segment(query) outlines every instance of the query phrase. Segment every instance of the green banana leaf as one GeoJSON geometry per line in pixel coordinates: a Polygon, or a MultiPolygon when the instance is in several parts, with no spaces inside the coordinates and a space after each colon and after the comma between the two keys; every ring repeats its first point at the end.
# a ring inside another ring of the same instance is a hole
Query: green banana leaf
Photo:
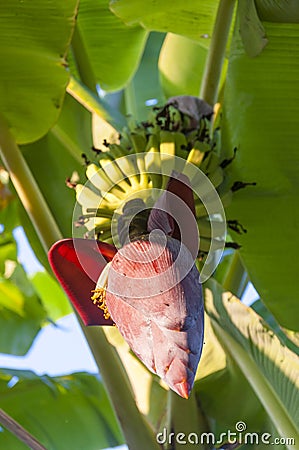
{"type": "Polygon", "coordinates": [[[219,0],[201,0],[199,3],[192,0],[163,0],[163,2],[157,2],[154,0],[149,0],[145,3],[138,0],[110,0],[110,9],[127,24],[140,24],[148,30],[153,31],[170,32],[183,35],[201,42],[203,46],[207,46],[206,35],[211,35],[219,0]]]}
{"type": "Polygon", "coordinates": [[[159,62],[159,68],[161,84],[166,97],[181,95],[191,95],[198,96],[207,55],[207,49],[202,46],[199,42],[183,36],[177,35],[172,33],[168,33],[165,39],[160,53],[159,62]]]}
{"type": "Polygon", "coordinates": [[[67,0],[63,2],[56,0],[35,0],[28,2],[22,2],[18,0],[12,0],[8,2],[1,2],[0,9],[0,58],[1,62],[0,81],[0,112],[6,119],[18,143],[27,143],[35,140],[46,134],[59,116],[69,75],[65,68],[66,64],[65,56],[70,43],[76,15],[78,0],[67,0]]]}
{"type": "Polygon", "coordinates": [[[298,443],[299,417],[298,405],[299,397],[298,385],[299,381],[299,362],[296,354],[282,344],[273,331],[252,309],[247,307],[229,292],[223,292],[222,288],[214,280],[209,280],[205,290],[206,308],[212,324],[215,334],[229,357],[233,359],[254,390],[280,436],[295,438],[298,443]]]}
{"type": "Polygon", "coordinates": [[[213,278],[226,290],[228,290],[241,299],[247,287],[249,282],[248,275],[241,260],[239,253],[231,250],[225,250],[225,251],[222,257],[221,263],[217,266],[216,270],[213,274],[213,278]]]}
{"type": "Polygon", "coordinates": [[[15,240],[11,232],[7,232],[5,229],[0,235],[0,272],[1,276],[3,276],[5,272],[6,268],[6,261],[9,260],[15,262],[17,261],[17,248],[15,240]]]}
{"type": "Polygon", "coordinates": [[[91,0],[81,0],[77,22],[76,30],[73,41],[73,52],[81,79],[90,87],[95,88],[96,83],[100,84],[100,87],[106,91],[112,91],[120,89],[130,80],[137,69],[146,41],[148,33],[140,25],[127,26],[109,10],[108,0],[99,0],[95,2],[91,0]]]}
{"type": "Polygon", "coordinates": [[[13,196],[12,197],[8,203],[8,204],[1,208],[0,209],[0,224],[3,225],[4,229],[3,228],[4,235],[2,234],[3,237],[7,234],[5,233],[10,234],[14,229],[15,228],[20,225],[20,221],[18,211],[18,201],[16,197],[13,192],[13,188],[9,182],[8,187],[9,191],[11,192],[13,196]]]}
{"type": "Polygon", "coordinates": [[[126,113],[131,115],[139,122],[143,120],[147,120],[150,112],[155,104],[163,105],[164,97],[159,81],[158,62],[160,51],[165,35],[161,33],[151,32],[149,36],[144,52],[143,56],[137,71],[132,79],[125,89],[124,93],[126,113]]]}
{"type": "MultiPolygon", "coordinates": [[[[17,199],[12,197],[11,201],[5,208],[0,211],[0,220],[4,228],[0,236],[0,282],[2,299],[0,311],[1,331],[1,336],[0,351],[8,353],[25,354],[28,350],[36,334],[45,322],[45,315],[47,320],[54,321],[63,316],[72,312],[69,302],[59,286],[56,280],[46,272],[37,273],[29,278],[25,273],[22,267],[18,262],[17,253],[17,243],[12,233],[15,227],[20,225],[20,217],[18,209],[20,203],[17,199]],[[37,310],[39,312],[36,317],[37,310]],[[8,319],[8,323],[4,322],[8,319]]],[[[41,249],[41,254],[45,257],[43,249],[41,249]]],[[[35,242],[39,242],[37,236],[35,242]]]]}
{"type": "Polygon", "coordinates": [[[222,346],[222,341],[214,333],[210,317],[206,314],[205,317],[205,338],[202,356],[198,367],[194,389],[200,406],[206,417],[209,427],[207,431],[213,432],[216,438],[220,440],[220,435],[228,430],[235,431],[235,426],[237,422],[246,417],[247,430],[253,432],[261,432],[267,421],[267,415],[259,399],[252,389],[246,378],[239,368],[234,359],[227,354],[222,346]],[[234,402],[235,398],[242,398],[242,402],[234,402]]]}
{"type": "Polygon", "coordinates": [[[230,152],[234,147],[238,147],[237,156],[229,168],[229,182],[230,186],[236,181],[255,182],[257,186],[251,186],[236,192],[227,212],[227,219],[237,219],[247,230],[246,234],[232,236],[242,246],[240,253],[250,277],[262,300],[282,326],[294,330],[298,330],[299,303],[296,282],[298,267],[298,229],[297,225],[299,218],[298,199],[299,129],[298,125],[299,107],[298,61],[299,53],[299,24],[290,24],[264,23],[269,43],[258,57],[252,58],[246,55],[238,32],[234,34],[224,95],[223,148],[230,152]]]}
{"type": "MultiPolygon", "coordinates": [[[[121,444],[123,439],[113,411],[102,384],[98,378],[92,375],[84,373],[77,373],[65,376],[52,378],[45,375],[40,377],[36,376],[33,372],[0,370],[0,407],[34,436],[49,450],[60,450],[81,449],[96,450],[121,444]]],[[[28,448],[8,431],[1,429],[0,436],[0,447],[4,449],[24,450],[28,448]]]]}
{"type": "Polygon", "coordinates": [[[47,316],[51,321],[55,321],[64,316],[69,314],[73,312],[73,310],[68,299],[64,293],[61,289],[56,280],[48,273],[46,271],[42,272],[38,272],[29,278],[35,290],[42,302],[42,303],[47,311],[47,316]]]}
{"type": "Polygon", "coordinates": [[[266,21],[286,23],[299,23],[299,11],[298,4],[297,0],[286,0],[282,2],[278,2],[275,0],[255,0],[256,9],[259,16],[261,20],[266,21]]]}
{"type": "Polygon", "coordinates": [[[10,261],[10,267],[6,269],[12,272],[0,277],[0,352],[9,354],[20,355],[25,355],[30,348],[34,339],[46,321],[48,316],[46,310],[24,270],[22,266],[15,261],[10,261]]]}
{"type": "MultiPolygon", "coordinates": [[[[279,339],[283,345],[287,346],[290,350],[299,355],[299,344],[298,340],[292,339],[291,333],[279,326],[279,325],[273,316],[261,300],[256,300],[251,306],[254,311],[262,317],[265,321],[271,328],[279,339]]],[[[296,332],[294,337],[299,336],[296,332]]]]}

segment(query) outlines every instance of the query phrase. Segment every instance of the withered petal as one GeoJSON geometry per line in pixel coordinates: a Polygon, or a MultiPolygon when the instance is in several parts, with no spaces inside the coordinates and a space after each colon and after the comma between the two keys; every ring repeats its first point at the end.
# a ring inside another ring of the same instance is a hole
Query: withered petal
{"type": "Polygon", "coordinates": [[[112,320],[104,318],[102,311],[95,305],[91,302],[91,291],[95,288],[97,280],[106,264],[111,261],[118,250],[111,245],[93,240],[75,238],[77,239],[64,239],[57,242],[51,247],[48,254],[48,258],[53,271],[81,318],[85,325],[113,325],[112,320]]]}

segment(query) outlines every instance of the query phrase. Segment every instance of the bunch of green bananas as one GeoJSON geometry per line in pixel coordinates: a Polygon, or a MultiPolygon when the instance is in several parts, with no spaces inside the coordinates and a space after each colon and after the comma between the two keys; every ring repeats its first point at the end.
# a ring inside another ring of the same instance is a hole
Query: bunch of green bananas
{"type": "Polygon", "coordinates": [[[221,145],[221,134],[219,124],[219,114],[215,113],[210,106],[203,102],[189,97],[171,99],[165,106],[153,109],[147,122],[138,123],[132,120],[128,120],[128,126],[121,134],[117,143],[105,143],[107,151],[97,152],[95,161],[87,164],[86,174],[89,182],[84,185],[78,183],[75,188],[78,202],[82,208],[82,212],[77,223],[86,227],[89,235],[94,234],[97,239],[113,244],[113,227],[117,225],[118,218],[122,216],[130,220],[136,215],[141,223],[140,204],[136,211],[128,206],[135,199],[141,199],[146,209],[152,208],[157,198],[165,188],[172,170],[186,174],[189,178],[195,197],[196,218],[200,237],[200,246],[199,257],[204,258],[208,253],[213,240],[213,250],[223,247],[224,231],[223,217],[219,217],[219,202],[225,207],[231,200],[232,190],[226,187],[224,180],[224,169],[227,164],[227,160],[221,163],[220,155],[221,145]]]}

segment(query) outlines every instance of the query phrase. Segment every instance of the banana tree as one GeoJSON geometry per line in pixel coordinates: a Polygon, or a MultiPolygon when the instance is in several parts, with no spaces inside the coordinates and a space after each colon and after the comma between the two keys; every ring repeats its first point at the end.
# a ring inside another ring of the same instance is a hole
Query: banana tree
{"type": "Polygon", "coordinates": [[[229,448],[264,448],[271,444],[282,448],[299,449],[298,384],[298,297],[296,285],[297,263],[299,105],[299,7],[296,1],[241,0],[161,1],[112,0],[14,1],[0,5],[0,158],[0,217],[3,230],[0,235],[0,352],[24,356],[42,327],[69,313],[73,304],[86,339],[98,366],[100,376],[81,373],[54,378],[40,377],[31,372],[0,369],[0,443],[4,448],[95,449],[126,443],[130,449],[229,448]],[[13,229],[22,225],[33,249],[45,271],[30,278],[18,261],[13,229]],[[250,308],[241,302],[248,282],[252,282],[260,298],[250,308]],[[158,251],[148,259],[132,263],[132,258],[149,251],[152,245],[158,251]],[[183,249],[178,264],[173,268],[179,249],[183,249]]]}

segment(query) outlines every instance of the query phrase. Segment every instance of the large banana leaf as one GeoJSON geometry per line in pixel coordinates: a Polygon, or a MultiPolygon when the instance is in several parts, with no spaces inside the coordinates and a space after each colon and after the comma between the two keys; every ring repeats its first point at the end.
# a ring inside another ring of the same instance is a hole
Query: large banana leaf
{"type": "Polygon", "coordinates": [[[298,329],[299,303],[296,283],[298,268],[298,232],[299,214],[298,201],[299,129],[298,125],[299,107],[299,85],[298,81],[299,67],[299,24],[290,24],[264,23],[269,44],[257,58],[251,58],[246,55],[238,32],[235,33],[230,58],[224,97],[224,148],[232,150],[235,146],[238,147],[237,155],[230,167],[230,184],[235,181],[256,182],[256,187],[248,187],[236,193],[228,210],[228,219],[238,219],[247,230],[247,234],[234,237],[242,246],[241,253],[250,277],[261,298],[282,326],[292,329],[298,329]]]}
{"type": "Polygon", "coordinates": [[[256,9],[261,20],[277,22],[286,23],[294,23],[299,22],[299,11],[298,4],[297,0],[285,0],[281,2],[277,2],[276,0],[255,0],[256,9]]]}
{"type": "Polygon", "coordinates": [[[145,29],[166,32],[170,32],[183,35],[199,41],[203,46],[207,46],[206,35],[210,36],[212,32],[214,20],[219,1],[217,0],[203,0],[196,2],[192,0],[163,0],[163,2],[158,2],[154,0],[149,0],[145,2],[141,2],[138,0],[110,0],[110,7],[114,13],[122,19],[126,24],[141,24],[145,29]]]}
{"type": "Polygon", "coordinates": [[[299,334],[297,333],[291,332],[280,327],[276,320],[261,300],[256,300],[251,306],[254,311],[262,317],[265,321],[271,328],[280,340],[282,344],[287,346],[291,350],[299,356],[299,344],[298,340],[299,334]]]}
{"type": "Polygon", "coordinates": [[[258,396],[260,401],[266,410],[272,422],[281,436],[295,438],[295,442],[298,442],[299,416],[298,404],[299,398],[299,362],[296,354],[283,345],[264,321],[251,309],[242,304],[238,299],[228,292],[224,293],[220,286],[214,281],[210,280],[205,292],[207,312],[212,320],[212,325],[219,341],[229,355],[239,367],[258,396]]]}
{"type": "Polygon", "coordinates": [[[81,0],[78,17],[77,27],[73,42],[73,48],[80,75],[84,78],[85,74],[90,80],[91,74],[94,79],[94,83],[99,83],[102,89],[107,91],[120,89],[131,79],[138,66],[146,41],[148,33],[139,25],[127,26],[109,10],[108,0],[81,0]]]}
{"type": "Polygon", "coordinates": [[[243,418],[246,418],[247,430],[259,432],[263,430],[267,420],[267,415],[259,399],[254,392],[245,377],[240,370],[234,359],[227,354],[222,346],[221,339],[217,338],[211,324],[211,320],[209,316],[205,314],[205,338],[203,352],[196,375],[195,390],[201,408],[207,418],[210,431],[214,432],[217,439],[220,438],[221,433],[225,433],[228,429],[235,430],[235,424],[243,418]],[[245,400],[240,403],[236,403],[231,399],[240,397],[245,400]]]}
{"type": "Polygon", "coordinates": [[[34,0],[29,2],[16,0],[0,3],[0,58],[1,62],[0,81],[0,113],[4,115],[18,142],[25,143],[38,139],[48,131],[57,119],[60,112],[68,79],[68,74],[65,68],[66,62],[65,58],[71,39],[72,31],[74,26],[78,0],[34,0]]]}
{"type": "MultiPolygon", "coordinates": [[[[43,444],[49,450],[61,450],[80,449],[97,450],[122,443],[123,441],[121,434],[109,401],[101,383],[95,376],[84,373],[78,373],[60,377],[51,378],[47,376],[38,377],[32,372],[1,370],[0,375],[0,406],[43,444]]],[[[27,446],[23,444],[7,431],[1,428],[0,437],[0,447],[4,449],[26,450],[27,446]]]]}

